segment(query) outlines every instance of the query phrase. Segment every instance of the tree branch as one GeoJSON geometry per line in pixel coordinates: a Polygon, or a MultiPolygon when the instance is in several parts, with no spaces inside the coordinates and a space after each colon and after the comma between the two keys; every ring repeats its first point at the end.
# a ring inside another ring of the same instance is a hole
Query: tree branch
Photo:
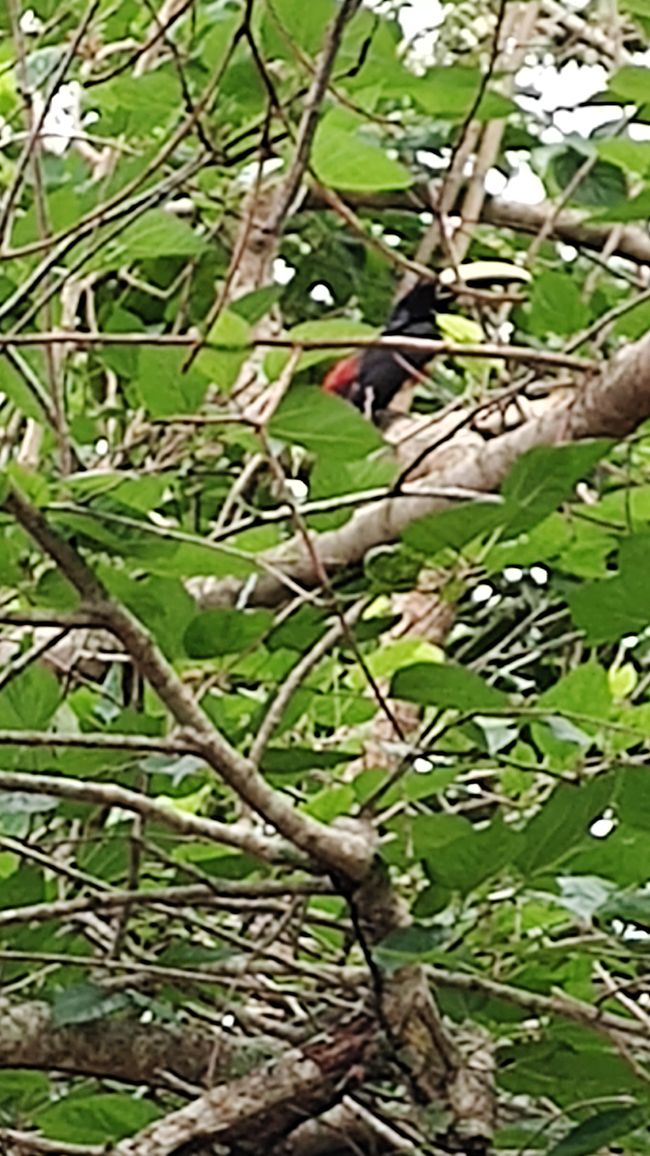
{"type": "Polygon", "coordinates": [[[233,1082],[216,1087],[187,1106],[156,1121],[134,1136],[117,1144],[111,1156],[171,1156],[200,1141],[245,1153],[259,1151],[260,1136],[267,1150],[307,1118],[318,1115],[340,1101],[345,1092],[367,1078],[369,1065],[374,1061],[375,1037],[373,1026],[365,1019],[340,1029],[322,1042],[289,1051],[278,1061],[233,1082]]]}
{"type": "MultiPolygon", "coordinates": [[[[184,1023],[181,1028],[141,1022],[131,1016],[118,1019],[106,1017],[92,1023],[58,1026],[52,1023],[52,1008],[43,1001],[30,1001],[15,1005],[0,999],[0,1069],[28,1068],[44,1071],[58,1071],[119,1080],[135,1084],[164,1083],[163,1072],[168,1071],[188,1083],[201,1085],[205,1080],[215,1048],[215,1036],[210,1032],[198,1031],[184,1023]]],[[[224,1052],[219,1047],[219,1065],[225,1075],[233,1058],[228,1041],[224,1040],[224,1052]]]]}
{"type": "MultiPolygon", "coordinates": [[[[529,234],[536,234],[554,217],[550,238],[594,250],[601,250],[610,237],[612,224],[591,223],[580,210],[564,209],[556,216],[553,204],[547,201],[534,206],[497,197],[486,199],[481,210],[481,220],[501,228],[508,228],[529,234]]],[[[434,183],[415,185],[410,191],[385,194],[347,194],[345,200],[357,210],[365,209],[374,211],[399,210],[418,213],[430,208],[435,194],[434,183]]],[[[620,230],[614,253],[638,264],[650,264],[650,236],[642,227],[635,225],[623,225],[620,230]]],[[[304,211],[311,210],[321,211],[329,207],[327,198],[318,187],[313,187],[300,208],[304,211]]]]}
{"type": "MultiPolygon", "coordinates": [[[[467,423],[458,418],[455,435],[441,434],[432,425],[426,442],[420,444],[414,457],[427,460],[427,473],[410,484],[409,496],[394,494],[368,508],[358,510],[341,528],[313,537],[321,566],[329,573],[360,562],[370,549],[395,541],[406,527],[417,519],[449,507],[450,499],[431,493],[431,487],[461,486],[479,493],[490,493],[497,489],[518,457],[530,448],[595,437],[622,438],[643,422],[650,413],[650,335],[619,352],[598,374],[587,378],[576,390],[565,390],[540,401],[527,403],[525,418],[518,412],[519,427],[486,441],[478,434],[461,428],[467,423]],[[427,441],[433,450],[428,454],[427,441]]],[[[266,559],[285,574],[308,588],[319,583],[311,554],[297,536],[266,555],[266,559]]],[[[222,605],[237,597],[240,583],[196,579],[189,585],[202,606],[222,605]]],[[[267,575],[260,576],[248,599],[251,605],[277,605],[284,597],[284,585],[267,575]]]]}
{"type": "MultiPolygon", "coordinates": [[[[115,784],[23,772],[0,771],[0,791],[11,791],[79,801],[102,807],[115,807],[141,815],[144,819],[158,823],[180,834],[203,838],[235,848],[263,861],[288,862],[293,858],[290,847],[265,835],[248,823],[225,823],[172,808],[140,793],[115,784]]],[[[15,741],[18,746],[20,732],[16,732],[15,741]]]]}
{"type": "Polygon", "coordinates": [[[142,676],[148,681],[183,731],[188,747],[214,770],[246,804],[319,865],[353,879],[363,878],[373,853],[369,830],[360,823],[357,831],[332,829],[295,809],[282,794],[269,786],[250,760],[244,758],[210,722],[186,686],[144,628],[132,614],[111,597],[73,546],[50,527],[43,514],[15,489],[11,489],[4,500],[3,506],[57,565],[101,623],[119,639],[142,676]]]}

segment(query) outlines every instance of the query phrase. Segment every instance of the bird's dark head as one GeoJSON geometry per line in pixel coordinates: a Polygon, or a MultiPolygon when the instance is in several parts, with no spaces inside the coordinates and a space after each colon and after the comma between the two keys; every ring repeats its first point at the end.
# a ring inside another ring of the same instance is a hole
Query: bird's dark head
{"type": "Polygon", "coordinates": [[[389,317],[386,328],[399,330],[408,325],[430,319],[432,315],[439,311],[444,311],[450,304],[454,297],[454,292],[437,278],[433,280],[420,282],[412,289],[399,299],[389,317]]]}

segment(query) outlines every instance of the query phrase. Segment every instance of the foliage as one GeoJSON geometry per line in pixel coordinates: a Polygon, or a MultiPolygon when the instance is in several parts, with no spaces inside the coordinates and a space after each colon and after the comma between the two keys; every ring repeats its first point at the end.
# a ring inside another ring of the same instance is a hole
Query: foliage
{"type": "MultiPolygon", "coordinates": [[[[279,841],[180,733],[159,686],[139,674],[75,589],[69,571],[37,544],[4,501],[11,489],[26,498],[84,558],[111,597],[134,616],[229,745],[248,756],[273,704],[281,703],[259,755],[264,780],[301,813],[330,828],[362,812],[380,833],[378,853],[414,920],[370,947],[386,976],[410,964],[427,964],[432,990],[452,1030],[484,1028],[494,1042],[499,1113],[494,1149],[582,1156],[616,1143],[619,1152],[645,1151],[649,1104],[647,1011],[650,637],[648,431],[643,425],[624,445],[611,439],[533,449],[514,465],[496,501],[466,499],[411,523],[397,540],[308,590],[291,580],[282,604],[262,605],[256,591],[282,568],[274,548],[346,526],[356,509],[390,494],[401,468],[382,434],[346,404],[313,388],[344,346],[373,334],[432,220],[421,194],[428,156],[446,166],[469,124],[503,129],[490,165],[508,175],[525,159],[555,202],[613,230],[601,253],[518,231],[471,220],[471,256],[529,261],[533,285],[516,304],[467,304],[473,335],[501,341],[509,323],[518,346],[605,359],[649,328],[645,271],[622,243],[619,226],[648,219],[650,73],[634,62],[650,31],[647,4],[623,3],[610,33],[627,62],[616,68],[603,48],[610,121],[590,134],[547,132],[503,71],[490,66],[495,17],[476,6],[476,36],[463,39],[465,5],[449,5],[432,61],[405,53],[398,4],[359,9],[345,27],[309,154],[307,195],[294,198],[277,234],[276,263],[293,274],[286,283],[246,283],[240,242],[254,231],[250,189],[278,190],[295,160],[295,137],[336,0],[217,0],[162,7],[162,31],[148,5],[36,1],[27,14],[12,3],[0,11],[4,42],[0,75],[2,493],[0,735],[0,974],[12,1006],[42,1000],[54,1027],[74,1032],[132,1024],[214,1032],[218,1079],[233,1078],[353,1012],[374,987],[346,889],[279,841]],[[456,612],[449,636],[400,630],[394,595],[417,586],[456,612]],[[44,110],[66,83],[82,111],[69,142],[44,110]],[[246,378],[251,362],[263,384],[285,389],[269,421],[258,422],[246,378]],[[202,581],[222,581],[239,595],[215,607],[195,602],[202,581]],[[244,835],[219,838],[209,820],[268,839],[266,859],[244,835]],[[414,720],[386,738],[385,709],[414,720]],[[287,681],[306,658],[305,674],[283,699],[287,681]],[[43,340],[70,329],[87,340],[43,340]],[[272,343],[281,332],[299,353],[272,343]]],[[[0,1048],[0,1125],[69,1144],[112,1145],[187,1102],[200,1082],[151,1071],[150,1086],[96,1060],[66,1064],[0,1048]]],[[[415,391],[414,409],[427,415],[530,385],[535,367],[457,355],[436,360],[415,391]]],[[[396,1068],[366,1089],[369,1104],[392,1120],[413,1110],[396,1068]]],[[[576,16],[585,53],[598,53],[598,4],[576,16]]],[[[569,33],[557,13],[542,49],[562,61],[569,33]]],[[[441,1134],[418,1119],[418,1144],[441,1134]]]]}

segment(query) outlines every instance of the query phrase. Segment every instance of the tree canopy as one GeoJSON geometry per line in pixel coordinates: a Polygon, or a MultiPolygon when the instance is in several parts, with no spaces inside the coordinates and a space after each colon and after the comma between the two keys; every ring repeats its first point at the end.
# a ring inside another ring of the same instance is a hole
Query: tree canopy
{"type": "Polygon", "coordinates": [[[647,0],[559,4],[554,0],[453,0],[442,8],[349,0],[88,0],[7,0],[0,13],[0,1148],[11,1156],[178,1156],[191,1152],[254,1156],[540,1151],[559,1156],[646,1151],[650,1096],[649,942],[650,722],[650,280],[650,7],[647,0]],[[337,359],[372,345],[400,292],[468,259],[516,263],[531,282],[461,295],[429,347],[431,362],[380,426],[317,386],[337,359]]]}

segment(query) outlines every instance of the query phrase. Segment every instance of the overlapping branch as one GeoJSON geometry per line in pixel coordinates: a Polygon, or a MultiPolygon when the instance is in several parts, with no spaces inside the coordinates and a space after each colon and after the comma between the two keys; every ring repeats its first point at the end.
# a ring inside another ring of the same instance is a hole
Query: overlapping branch
{"type": "MultiPolygon", "coordinates": [[[[477,493],[494,493],[520,454],[534,447],[598,437],[623,438],[650,415],[650,335],[617,354],[598,374],[587,375],[581,384],[520,408],[519,427],[487,441],[467,427],[462,415],[453,419],[457,433],[442,433],[430,425],[427,440],[420,441],[411,452],[412,459],[426,457],[426,473],[410,484],[408,496],[396,492],[370,507],[359,509],[341,528],[313,537],[321,566],[331,574],[347,566],[358,564],[372,548],[396,541],[404,529],[417,519],[448,507],[450,500],[440,495],[439,488],[462,486],[477,493]],[[427,453],[427,442],[434,449],[427,453]]],[[[264,556],[292,580],[310,588],[319,582],[312,556],[297,537],[264,556]]],[[[240,583],[194,579],[193,591],[202,606],[221,605],[237,597],[240,583]]],[[[253,605],[275,605],[285,597],[284,584],[268,574],[260,575],[248,598],[253,605]]],[[[407,464],[403,476],[408,476],[407,464]]]]}

